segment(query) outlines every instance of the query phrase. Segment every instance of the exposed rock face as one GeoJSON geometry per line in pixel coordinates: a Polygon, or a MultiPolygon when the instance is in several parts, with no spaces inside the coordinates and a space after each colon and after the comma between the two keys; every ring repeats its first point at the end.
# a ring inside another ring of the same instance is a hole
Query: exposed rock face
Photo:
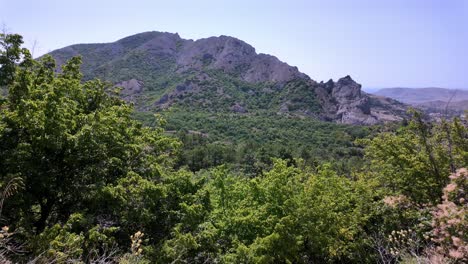
{"type": "Polygon", "coordinates": [[[241,41],[230,37],[222,36],[220,37],[212,37],[195,41],[190,40],[184,43],[184,45],[177,59],[177,63],[184,69],[200,69],[204,66],[208,66],[214,68],[221,69],[232,73],[237,67],[241,67],[243,65],[248,66],[256,55],[255,50],[253,47],[241,41]]]}
{"type": "Polygon", "coordinates": [[[248,111],[245,108],[238,103],[235,103],[231,108],[232,111],[238,113],[245,113],[248,111]]]}
{"type": "Polygon", "coordinates": [[[135,97],[143,91],[143,82],[135,79],[129,79],[131,80],[121,82],[116,84],[116,86],[121,87],[122,87],[121,94],[124,99],[128,101],[132,101],[135,97]]]}
{"type": "Polygon", "coordinates": [[[286,82],[295,78],[303,78],[306,76],[298,71],[297,67],[292,67],[285,63],[280,61],[276,57],[268,55],[261,54],[258,55],[256,60],[252,62],[251,66],[243,76],[244,80],[251,82],[262,82],[266,81],[281,82],[286,82]]]}
{"type": "Polygon", "coordinates": [[[370,116],[370,107],[368,97],[362,96],[361,91],[361,85],[357,84],[349,75],[345,77],[340,79],[339,79],[337,83],[333,86],[332,91],[332,96],[337,102],[337,110],[336,114],[338,118],[341,118],[341,123],[354,123],[358,122],[367,123],[372,123],[373,118],[370,116]]]}
{"type": "Polygon", "coordinates": [[[338,82],[333,86],[332,91],[332,96],[340,103],[344,104],[355,101],[362,98],[361,93],[361,85],[357,83],[348,75],[348,76],[342,78],[338,80],[338,82]]]}
{"type": "Polygon", "coordinates": [[[160,33],[143,44],[138,46],[137,50],[141,50],[149,53],[150,54],[173,56],[178,52],[177,46],[181,39],[178,34],[166,33],[160,33]]]}
{"type": "Polygon", "coordinates": [[[204,67],[216,69],[221,69],[225,72],[238,75],[244,80],[251,83],[268,81],[281,82],[285,82],[297,77],[304,76],[304,74],[300,73],[296,67],[292,67],[273,56],[264,54],[257,54],[254,48],[248,44],[236,38],[225,36],[219,37],[212,37],[195,41],[185,41],[180,53],[177,55],[177,62],[180,67],[179,71],[183,71],[195,69],[201,70],[204,67]]]}
{"type": "Polygon", "coordinates": [[[282,114],[295,115],[351,124],[372,124],[382,122],[399,120],[404,114],[405,106],[395,101],[369,95],[361,91],[361,85],[357,83],[349,76],[340,79],[336,82],[317,83],[294,67],[282,62],[274,56],[263,54],[257,54],[254,47],[236,38],[224,36],[193,40],[182,39],[178,34],[159,32],[144,32],[112,43],[98,44],[82,44],[70,46],[51,53],[57,60],[60,65],[72,56],[83,55],[82,69],[86,79],[96,77],[112,81],[123,88],[121,93],[124,99],[137,102],[143,102],[146,106],[139,109],[151,110],[151,105],[158,110],[184,101],[191,109],[222,111],[218,107],[238,113],[249,113],[255,109],[269,110],[282,114]],[[248,100],[257,96],[262,100],[248,100]],[[159,97],[154,98],[155,90],[159,97]]]}
{"type": "Polygon", "coordinates": [[[325,111],[325,116],[340,123],[351,124],[374,124],[387,121],[398,121],[402,119],[406,111],[406,106],[393,100],[387,100],[373,97],[361,91],[361,85],[355,82],[349,75],[338,80],[336,83],[331,80],[326,83],[319,83],[316,89],[318,97],[320,98],[325,111]]]}

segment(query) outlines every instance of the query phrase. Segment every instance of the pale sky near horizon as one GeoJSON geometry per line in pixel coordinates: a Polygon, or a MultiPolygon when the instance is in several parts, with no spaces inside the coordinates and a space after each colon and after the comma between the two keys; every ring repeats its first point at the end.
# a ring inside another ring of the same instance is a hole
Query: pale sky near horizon
{"type": "Polygon", "coordinates": [[[298,68],[315,80],[337,79],[349,74],[366,88],[397,87],[436,87],[468,89],[468,0],[322,0],[290,0],[286,1],[266,0],[225,0],[188,0],[154,1],[62,0],[0,0],[0,21],[9,31],[23,35],[29,49],[36,40],[35,56],[73,44],[111,42],[130,35],[146,31],[158,31],[177,32],[183,38],[198,39],[212,36],[227,35],[241,39],[255,47],[258,52],[270,54],[298,68]]]}

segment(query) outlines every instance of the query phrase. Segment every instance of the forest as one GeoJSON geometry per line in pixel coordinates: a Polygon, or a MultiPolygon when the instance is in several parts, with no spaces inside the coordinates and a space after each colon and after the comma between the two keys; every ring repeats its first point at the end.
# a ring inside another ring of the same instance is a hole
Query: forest
{"type": "Polygon", "coordinates": [[[176,109],[156,114],[140,113],[119,97],[119,88],[98,79],[83,80],[80,56],[69,59],[57,72],[57,63],[49,55],[34,60],[18,34],[0,34],[0,164],[0,263],[464,263],[468,263],[468,170],[468,123],[460,118],[448,118],[432,123],[420,112],[411,109],[408,119],[398,123],[369,126],[356,126],[270,115],[242,117],[221,113],[191,113],[176,109]]]}

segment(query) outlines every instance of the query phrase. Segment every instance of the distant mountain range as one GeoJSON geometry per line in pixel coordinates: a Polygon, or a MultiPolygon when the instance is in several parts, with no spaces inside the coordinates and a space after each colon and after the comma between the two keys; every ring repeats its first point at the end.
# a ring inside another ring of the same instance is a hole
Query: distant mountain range
{"type": "Polygon", "coordinates": [[[395,99],[395,100],[415,106],[429,112],[437,112],[444,113],[448,111],[452,114],[459,114],[468,109],[468,90],[456,89],[434,88],[384,88],[373,93],[376,95],[383,96],[395,99]]]}
{"type": "Polygon", "coordinates": [[[454,101],[459,101],[468,100],[468,90],[453,89],[437,88],[385,88],[374,92],[374,94],[389,97],[405,103],[411,104],[415,104],[428,102],[433,101],[441,101],[448,102],[449,100],[454,101]]]}
{"type": "Polygon", "coordinates": [[[379,96],[374,96],[361,91],[361,85],[357,83],[349,76],[343,77],[337,81],[317,82],[297,69],[270,55],[257,53],[252,46],[236,38],[225,36],[205,38],[194,41],[181,38],[178,34],[158,32],[146,32],[124,38],[113,43],[95,44],[79,44],[66,47],[49,53],[61,64],[73,56],[79,55],[83,57],[82,70],[86,79],[98,77],[123,87],[121,94],[123,98],[134,103],[138,111],[145,112],[155,112],[170,108],[193,112],[229,112],[242,115],[265,113],[314,118],[348,124],[371,124],[401,120],[405,114],[406,106],[395,100],[379,96]]]}

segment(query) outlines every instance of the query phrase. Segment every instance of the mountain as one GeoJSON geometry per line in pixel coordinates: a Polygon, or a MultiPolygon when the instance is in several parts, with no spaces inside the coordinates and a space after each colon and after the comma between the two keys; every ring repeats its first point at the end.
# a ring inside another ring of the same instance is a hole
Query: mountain
{"type": "Polygon", "coordinates": [[[438,100],[436,101],[430,101],[417,104],[418,107],[429,109],[438,109],[442,110],[446,108],[446,107],[451,110],[458,111],[463,111],[468,110],[468,100],[460,100],[452,101],[449,103],[445,101],[438,100]]]}
{"type": "Polygon", "coordinates": [[[290,116],[308,117],[348,124],[372,124],[389,121],[401,120],[406,110],[406,106],[392,99],[371,95],[361,91],[361,85],[356,83],[349,75],[336,81],[316,82],[295,67],[289,65],[270,55],[257,53],[252,46],[236,38],[224,36],[193,40],[182,39],[178,34],[163,32],[146,32],[124,38],[112,43],[72,45],[49,53],[61,64],[73,56],[79,55],[83,57],[82,70],[86,80],[98,77],[122,87],[121,95],[125,99],[134,103],[137,110],[141,112],[153,112],[168,109],[180,109],[193,112],[201,111],[206,112],[247,114],[264,113],[272,113],[290,116]]]}
{"type": "Polygon", "coordinates": [[[431,113],[441,113],[455,115],[461,114],[463,111],[468,110],[468,90],[437,88],[386,88],[376,91],[374,94],[381,96],[389,97],[404,103],[410,104],[431,113]]]}
{"type": "Polygon", "coordinates": [[[377,95],[389,97],[405,103],[411,104],[415,104],[433,101],[442,101],[447,102],[451,100],[453,102],[459,101],[468,100],[468,90],[453,89],[437,88],[384,88],[373,93],[377,95]]]}

